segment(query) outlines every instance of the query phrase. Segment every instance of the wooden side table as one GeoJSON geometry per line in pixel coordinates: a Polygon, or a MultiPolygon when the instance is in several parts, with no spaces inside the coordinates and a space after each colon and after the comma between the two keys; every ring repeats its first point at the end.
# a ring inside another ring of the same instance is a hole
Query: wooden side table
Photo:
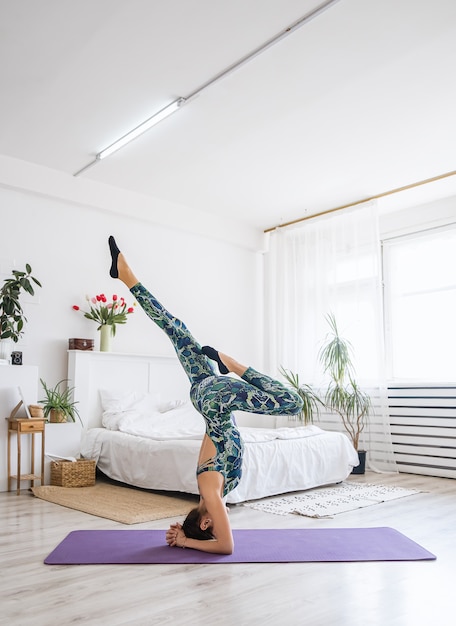
{"type": "Polygon", "coordinates": [[[42,485],[44,484],[44,468],[45,446],[45,424],[46,420],[43,418],[22,418],[10,417],[6,418],[8,422],[8,452],[7,461],[8,483],[8,491],[11,491],[11,485],[12,479],[16,480],[17,495],[20,495],[20,485],[21,481],[30,480],[33,488],[35,480],[40,480],[42,485]],[[30,473],[26,474],[22,474],[21,469],[21,439],[22,435],[31,435],[31,448],[30,473]],[[17,441],[17,474],[11,474],[11,436],[16,433],[17,441]],[[41,433],[41,453],[40,474],[35,473],[35,433],[41,433]]]}

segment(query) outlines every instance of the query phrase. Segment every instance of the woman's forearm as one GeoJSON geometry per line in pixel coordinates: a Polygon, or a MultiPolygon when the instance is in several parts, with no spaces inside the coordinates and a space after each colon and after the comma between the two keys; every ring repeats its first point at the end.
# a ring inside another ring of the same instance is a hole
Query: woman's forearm
{"type": "Polygon", "coordinates": [[[186,538],[177,542],[175,546],[182,548],[186,548],[198,550],[205,552],[219,554],[225,554],[229,555],[233,553],[234,545],[233,541],[228,541],[222,542],[216,539],[212,540],[199,540],[186,537],[186,538]]]}

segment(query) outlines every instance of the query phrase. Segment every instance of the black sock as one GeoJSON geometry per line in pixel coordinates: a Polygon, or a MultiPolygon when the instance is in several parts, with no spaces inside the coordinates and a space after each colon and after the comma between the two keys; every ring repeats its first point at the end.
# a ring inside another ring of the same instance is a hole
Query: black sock
{"type": "Polygon", "coordinates": [[[209,346],[202,346],[202,352],[209,358],[217,362],[220,373],[224,374],[228,374],[229,372],[228,368],[224,365],[219,356],[219,353],[213,348],[209,346]]]}
{"type": "Polygon", "coordinates": [[[109,273],[112,278],[118,278],[117,260],[120,253],[120,251],[117,245],[113,236],[110,236],[108,240],[112,261],[111,267],[109,273]]]}

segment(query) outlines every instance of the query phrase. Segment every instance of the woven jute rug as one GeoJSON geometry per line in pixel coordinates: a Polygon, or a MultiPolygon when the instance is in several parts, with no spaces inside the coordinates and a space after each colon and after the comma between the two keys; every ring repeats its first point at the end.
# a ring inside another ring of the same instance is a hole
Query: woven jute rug
{"type": "Polygon", "coordinates": [[[137,489],[101,482],[97,482],[94,486],[73,488],[54,486],[39,486],[32,488],[33,494],[40,499],[100,517],[127,524],[133,524],[185,515],[197,504],[197,497],[166,495],[153,493],[137,489]]]}

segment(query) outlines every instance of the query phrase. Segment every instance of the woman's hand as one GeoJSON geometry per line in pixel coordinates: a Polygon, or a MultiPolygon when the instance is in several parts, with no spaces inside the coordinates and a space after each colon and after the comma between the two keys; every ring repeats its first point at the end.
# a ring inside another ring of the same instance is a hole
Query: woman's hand
{"type": "Polygon", "coordinates": [[[182,529],[182,525],[180,523],[176,523],[171,525],[166,534],[166,540],[167,544],[171,547],[184,547],[187,538],[182,529]]]}

